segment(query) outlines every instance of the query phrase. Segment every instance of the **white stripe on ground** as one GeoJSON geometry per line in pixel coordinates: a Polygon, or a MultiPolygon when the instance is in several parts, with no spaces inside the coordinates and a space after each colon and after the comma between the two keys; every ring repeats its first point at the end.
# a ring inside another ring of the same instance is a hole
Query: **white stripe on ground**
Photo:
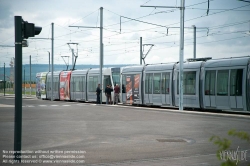
{"type": "Polygon", "coordinates": [[[14,105],[12,105],[0,104],[0,107],[14,107],[14,105]]]}

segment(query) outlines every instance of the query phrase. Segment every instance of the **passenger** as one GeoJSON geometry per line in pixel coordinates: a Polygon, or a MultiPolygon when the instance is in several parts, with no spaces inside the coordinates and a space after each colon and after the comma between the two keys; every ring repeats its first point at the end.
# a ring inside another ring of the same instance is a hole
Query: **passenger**
{"type": "Polygon", "coordinates": [[[109,86],[108,84],[105,89],[106,102],[107,105],[109,100],[109,99],[107,95],[108,90],[109,86]]]}
{"type": "Polygon", "coordinates": [[[112,98],[111,93],[113,90],[112,86],[110,84],[109,87],[107,89],[107,93],[108,103],[111,104],[112,104],[112,98]]]}
{"type": "Polygon", "coordinates": [[[118,104],[119,100],[119,98],[120,88],[118,84],[117,83],[114,89],[114,104],[118,104]]]}
{"type": "Polygon", "coordinates": [[[97,104],[101,104],[100,97],[100,96],[102,89],[100,88],[100,84],[98,84],[98,87],[96,89],[97,100],[97,104]]]}

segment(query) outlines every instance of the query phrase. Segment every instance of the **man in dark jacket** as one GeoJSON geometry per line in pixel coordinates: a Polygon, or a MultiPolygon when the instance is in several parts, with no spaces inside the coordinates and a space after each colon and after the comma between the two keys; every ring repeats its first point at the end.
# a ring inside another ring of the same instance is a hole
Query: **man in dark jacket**
{"type": "Polygon", "coordinates": [[[108,99],[108,103],[112,104],[112,98],[111,93],[113,90],[112,86],[110,85],[109,85],[105,93],[106,93],[106,95],[108,99]]]}
{"type": "Polygon", "coordinates": [[[100,88],[100,84],[98,84],[98,87],[96,89],[97,100],[97,104],[101,104],[100,97],[100,96],[102,89],[100,88]]]}
{"type": "Polygon", "coordinates": [[[108,89],[109,89],[109,85],[107,85],[105,89],[106,102],[107,105],[109,100],[107,99],[109,99],[107,95],[108,89]]]}

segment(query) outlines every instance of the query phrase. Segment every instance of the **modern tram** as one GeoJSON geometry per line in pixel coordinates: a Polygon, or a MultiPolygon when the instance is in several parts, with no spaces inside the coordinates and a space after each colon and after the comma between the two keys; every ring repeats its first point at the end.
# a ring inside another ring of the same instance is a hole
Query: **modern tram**
{"type": "MultiPolygon", "coordinates": [[[[184,108],[217,110],[236,111],[250,111],[250,56],[245,57],[240,57],[220,59],[203,58],[191,59],[187,60],[183,65],[183,104],[184,108]]],[[[125,90],[122,92],[121,99],[124,104],[152,105],[164,107],[178,107],[179,103],[179,63],[169,63],[167,64],[160,64],[140,66],[135,66],[123,67],[121,70],[121,83],[125,90]]]]}
{"type": "Polygon", "coordinates": [[[36,76],[36,94],[37,98],[42,99],[46,99],[46,91],[45,87],[47,72],[40,72],[42,73],[37,73],[36,76]]]}
{"type": "MultiPolygon", "coordinates": [[[[99,76],[100,70],[101,69],[85,69],[83,70],[63,71],[59,71],[53,72],[53,100],[68,100],[79,101],[92,102],[96,101],[96,90],[97,86],[100,82],[99,76]]],[[[117,84],[119,84],[120,78],[120,68],[114,68],[110,67],[112,68],[103,68],[102,72],[103,74],[103,86],[100,88],[105,89],[106,85],[110,85],[113,87],[117,84]]],[[[46,97],[47,99],[51,99],[52,95],[52,90],[51,86],[52,80],[52,74],[50,71],[46,76],[46,97]]],[[[102,102],[106,102],[106,98],[104,93],[102,93],[102,102]]],[[[114,95],[113,93],[112,96],[114,95]]]]}
{"type": "MultiPolygon", "coordinates": [[[[219,59],[204,58],[188,59],[183,65],[183,107],[186,108],[206,110],[220,110],[231,111],[250,112],[250,56],[245,57],[239,57],[219,59]]],[[[175,63],[155,64],[121,67],[123,68],[103,68],[102,72],[103,74],[102,78],[103,82],[101,89],[105,89],[108,84],[113,87],[118,83],[121,89],[120,98],[121,103],[125,104],[154,106],[167,107],[172,107],[177,108],[179,105],[179,62],[175,63]]],[[[96,102],[96,88],[99,82],[99,77],[100,69],[83,69],[85,70],[59,71],[53,73],[53,100],[68,100],[90,102],[96,102]]],[[[51,72],[46,74],[37,73],[37,89],[42,85],[39,81],[43,77],[46,87],[46,95],[46,99],[51,99],[51,72]]],[[[105,93],[102,93],[102,102],[106,101],[105,93]]],[[[42,98],[38,92],[37,94],[38,98],[42,98]]]]}

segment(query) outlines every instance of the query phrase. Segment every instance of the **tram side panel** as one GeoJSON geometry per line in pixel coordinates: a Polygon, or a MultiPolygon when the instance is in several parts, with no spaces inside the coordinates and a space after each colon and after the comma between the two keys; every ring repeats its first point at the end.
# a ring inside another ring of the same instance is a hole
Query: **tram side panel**
{"type": "MultiPolygon", "coordinates": [[[[200,100],[199,85],[200,67],[202,62],[192,62],[188,63],[185,63],[183,67],[183,107],[192,108],[200,108],[200,100]]],[[[175,98],[174,100],[176,108],[177,107],[179,107],[179,65],[176,65],[177,68],[175,70],[174,86],[175,98]]]]}
{"type": "Polygon", "coordinates": [[[87,95],[88,101],[92,102],[96,101],[96,89],[99,82],[98,79],[99,81],[98,77],[100,77],[96,74],[97,75],[89,74],[87,78],[87,83],[88,81],[87,88],[87,95]]]}
{"type": "Polygon", "coordinates": [[[146,105],[167,106],[172,106],[172,79],[173,69],[174,63],[169,63],[169,64],[149,65],[145,66],[145,68],[143,74],[144,81],[143,82],[143,88],[144,86],[143,93],[143,100],[146,105]]]}
{"type": "Polygon", "coordinates": [[[60,75],[60,100],[70,100],[70,84],[71,72],[73,71],[62,71],[60,75]]]}
{"type": "Polygon", "coordinates": [[[41,73],[36,73],[36,96],[39,100],[41,97],[41,73]]]}
{"type": "Polygon", "coordinates": [[[47,75],[45,86],[46,86],[46,95],[47,99],[51,99],[51,73],[50,71],[47,75]]]}
{"type": "Polygon", "coordinates": [[[88,70],[76,70],[71,73],[70,89],[70,94],[71,100],[78,101],[85,101],[87,100],[86,96],[87,88],[86,89],[87,81],[87,74],[88,70]]]}
{"type": "MultiPolygon", "coordinates": [[[[87,80],[87,100],[91,102],[95,102],[97,99],[96,93],[96,89],[98,85],[100,82],[99,75],[100,77],[99,69],[90,69],[88,73],[87,80]]],[[[102,81],[103,83],[101,89],[102,89],[101,93],[102,97],[102,102],[105,103],[106,103],[106,97],[104,92],[107,85],[108,84],[112,86],[112,88],[114,88],[113,81],[112,83],[111,76],[111,68],[104,68],[102,72],[102,81]]],[[[112,97],[112,102],[113,100],[114,92],[111,93],[112,97]]]]}
{"type": "Polygon", "coordinates": [[[41,78],[41,99],[46,99],[47,98],[46,93],[46,87],[45,82],[46,84],[47,73],[42,73],[41,78]]]}
{"type": "Polygon", "coordinates": [[[122,102],[126,104],[142,104],[141,91],[141,87],[142,73],[127,73],[122,75],[122,87],[123,91],[122,95],[122,102]]]}
{"type": "Polygon", "coordinates": [[[136,104],[140,105],[143,104],[143,92],[142,85],[143,77],[143,70],[144,66],[129,66],[127,67],[123,67],[121,70],[121,74],[122,92],[122,103],[127,104],[136,104]]]}
{"type": "MultiPolygon", "coordinates": [[[[57,72],[54,72],[53,75],[53,100],[59,100],[59,78],[61,71],[57,72]]],[[[52,95],[52,89],[51,85],[52,81],[52,76],[50,71],[47,75],[46,84],[46,93],[47,99],[51,99],[52,95]]]]}
{"type": "Polygon", "coordinates": [[[248,105],[247,96],[247,63],[250,59],[245,57],[243,58],[232,58],[216,60],[210,60],[205,63],[204,67],[204,71],[203,94],[204,94],[203,99],[205,109],[213,109],[231,111],[245,111],[248,109],[247,106],[248,105]]]}

